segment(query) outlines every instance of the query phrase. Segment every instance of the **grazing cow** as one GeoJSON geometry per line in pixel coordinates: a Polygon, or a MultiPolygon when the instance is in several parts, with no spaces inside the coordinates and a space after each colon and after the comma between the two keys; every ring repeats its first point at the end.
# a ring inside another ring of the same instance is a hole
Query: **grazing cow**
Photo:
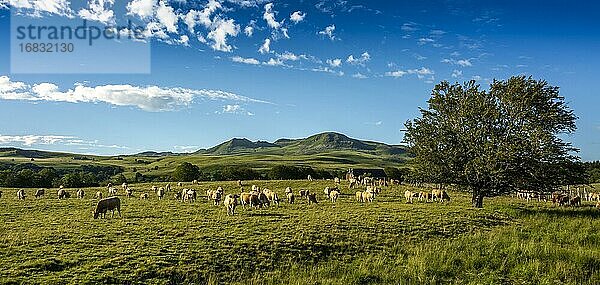
{"type": "Polygon", "coordinates": [[[340,194],[340,192],[336,189],[332,190],[329,194],[329,197],[332,203],[335,203],[337,200],[340,194]]]}
{"type": "Polygon", "coordinates": [[[219,206],[222,195],[222,192],[218,191],[213,191],[215,192],[212,192],[211,200],[212,200],[214,205],[217,206],[219,206]]]}
{"type": "Polygon", "coordinates": [[[430,192],[425,192],[423,191],[419,193],[419,201],[423,201],[427,202],[431,200],[432,200],[432,196],[430,192]]]}
{"type": "Polygon", "coordinates": [[[149,196],[149,194],[147,193],[144,193],[140,194],[140,199],[143,200],[147,200],[149,196]]]}
{"type": "Polygon", "coordinates": [[[117,194],[117,189],[113,187],[110,187],[108,190],[109,197],[110,196],[116,196],[117,194]]]}
{"type": "Polygon", "coordinates": [[[299,197],[302,198],[308,198],[309,193],[310,195],[309,190],[301,189],[300,189],[299,192],[299,197]]]}
{"type": "Polygon", "coordinates": [[[123,183],[122,185],[122,189],[125,190],[128,188],[128,184],[127,183],[123,183]]]}
{"type": "Polygon", "coordinates": [[[357,179],[353,178],[350,178],[349,181],[349,189],[353,189],[357,187],[358,186],[358,182],[357,179]]]}
{"type": "Polygon", "coordinates": [[[289,204],[293,204],[295,200],[295,198],[294,194],[291,192],[287,193],[286,194],[287,200],[289,204]]]}
{"type": "Polygon", "coordinates": [[[2,197],[2,193],[4,192],[0,191],[0,199],[2,197]]]}
{"type": "Polygon", "coordinates": [[[258,198],[260,202],[261,206],[266,207],[270,206],[270,201],[267,196],[266,194],[261,192],[261,193],[258,194],[258,198]]]}
{"type": "Polygon", "coordinates": [[[183,185],[183,183],[182,182],[178,182],[177,185],[178,187],[182,187],[183,185]]]}
{"type": "Polygon", "coordinates": [[[336,177],[334,179],[334,183],[337,185],[339,185],[341,182],[340,178],[336,177]]]}
{"type": "Polygon", "coordinates": [[[243,184],[241,180],[239,180],[237,181],[238,187],[243,187],[243,184]]]}
{"type": "Polygon", "coordinates": [[[264,191],[263,192],[266,196],[270,203],[274,204],[275,205],[279,205],[279,198],[276,192],[270,190],[266,188],[262,190],[264,191]]]}
{"type": "Polygon", "coordinates": [[[101,191],[97,191],[95,197],[100,200],[101,200],[103,195],[101,191]]]}
{"type": "Polygon", "coordinates": [[[174,194],[174,199],[177,200],[181,200],[182,198],[181,193],[177,193],[179,192],[175,193],[174,194]]]}
{"type": "Polygon", "coordinates": [[[450,197],[446,191],[447,190],[442,190],[440,202],[448,202],[450,201],[450,197]]]}
{"type": "Polygon", "coordinates": [[[311,204],[318,204],[318,202],[316,198],[316,193],[311,193],[313,194],[308,194],[307,199],[308,199],[308,203],[311,204]]]}
{"type": "Polygon", "coordinates": [[[357,201],[359,202],[363,202],[362,197],[363,192],[361,191],[357,191],[355,195],[357,201]]]}
{"type": "Polygon", "coordinates": [[[259,188],[257,185],[252,185],[251,190],[257,192],[261,191],[260,190],[260,186],[259,188]]]}
{"type": "Polygon", "coordinates": [[[325,196],[328,197],[329,197],[329,194],[331,190],[330,187],[325,187],[324,192],[325,196]]]}
{"type": "Polygon", "coordinates": [[[442,191],[438,189],[433,189],[431,192],[433,202],[434,201],[441,201],[442,195],[442,191]]]}
{"type": "Polygon", "coordinates": [[[371,191],[364,191],[366,192],[362,192],[362,201],[365,202],[373,202],[375,194],[371,191]]]}
{"type": "Polygon", "coordinates": [[[311,175],[308,175],[307,178],[308,181],[313,181],[313,179],[311,175]]]}
{"type": "Polygon", "coordinates": [[[45,195],[45,190],[43,189],[38,189],[35,194],[35,196],[34,194],[35,198],[40,198],[45,195]]]}
{"type": "Polygon", "coordinates": [[[58,195],[58,199],[65,199],[70,198],[70,192],[69,194],[66,190],[62,189],[59,189],[57,193],[58,195]]]}
{"type": "Polygon", "coordinates": [[[251,196],[253,196],[249,193],[242,192],[240,195],[240,203],[244,209],[246,205],[250,205],[251,203],[251,196]]]}
{"type": "Polygon", "coordinates": [[[126,187],[125,193],[126,191],[126,195],[129,199],[130,198],[133,196],[133,189],[132,189],[128,187],[127,189],[126,187]]]}
{"type": "Polygon", "coordinates": [[[293,191],[291,187],[286,187],[285,192],[286,196],[288,193],[292,193],[293,191]]]}
{"type": "Polygon", "coordinates": [[[196,190],[192,189],[183,189],[181,193],[182,197],[182,201],[193,202],[195,202],[197,197],[197,195],[196,190]]]}
{"type": "Polygon", "coordinates": [[[151,188],[154,193],[157,193],[158,188],[156,186],[152,186],[151,188]]]}
{"type": "MultiPolygon", "coordinates": [[[[596,208],[600,209],[600,201],[596,203],[596,208]]],[[[0,198],[1,196],[1,190],[0,192],[0,198]]]]}
{"type": "Polygon", "coordinates": [[[168,193],[169,191],[170,193],[171,187],[170,183],[167,183],[165,187],[165,189],[168,193]]]}
{"type": "Polygon", "coordinates": [[[99,200],[93,214],[94,218],[95,219],[100,218],[98,217],[105,218],[106,211],[111,211],[111,217],[115,216],[114,215],[114,210],[118,210],[119,217],[121,217],[121,213],[120,208],[121,205],[120,200],[118,197],[111,197],[103,199],[99,200]]]}
{"type": "Polygon", "coordinates": [[[234,215],[235,213],[235,208],[236,208],[238,204],[238,200],[239,196],[234,194],[230,194],[226,196],[225,195],[224,204],[227,210],[227,215],[234,215]]]}
{"type": "Polygon", "coordinates": [[[19,201],[20,200],[24,200],[26,199],[26,195],[25,190],[21,189],[19,190],[18,190],[16,194],[19,201]]]}
{"type": "Polygon", "coordinates": [[[581,198],[580,196],[576,196],[576,197],[571,198],[569,202],[569,205],[573,207],[577,206],[581,206],[581,198]]]}
{"type": "Polygon", "coordinates": [[[85,195],[85,193],[83,189],[78,189],[77,193],[75,194],[77,194],[77,198],[79,199],[83,199],[85,195]]]}
{"type": "Polygon", "coordinates": [[[156,194],[159,200],[162,200],[163,196],[164,198],[165,191],[163,187],[160,187],[156,192],[156,194]]]}
{"type": "Polygon", "coordinates": [[[198,180],[194,180],[193,179],[192,184],[195,185],[199,184],[198,180]]]}

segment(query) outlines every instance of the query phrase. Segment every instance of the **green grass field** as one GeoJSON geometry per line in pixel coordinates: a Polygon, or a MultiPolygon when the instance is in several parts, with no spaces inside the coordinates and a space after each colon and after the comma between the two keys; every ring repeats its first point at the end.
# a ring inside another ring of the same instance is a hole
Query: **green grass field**
{"type": "MultiPolygon", "coordinates": [[[[550,203],[526,202],[507,197],[484,200],[484,209],[472,209],[467,193],[449,192],[453,200],[448,204],[424,203],[405,204],[403,194],[408,186],[387,187],[372,205],[355,202],[353,192],[346,190],[336,205],[324,199],[323,188],[332,184],[326,181],[258,181],[245,182],[276,190],[282,197],[284,187],[305,188],[318,193],[320,204],[310,206],[304,201],[262,209],[238,209],[235,216],[227,216],[224,206],[216,207],[201,196],[197,202],[184,204],[173,199],[174,188],[165,200],[159,201],[151,192],[149,184],[133,185],[136,198],[143,192],[150,192],[150,200],[121,197],[123,218],[93,220],[91,212],[95,204],[92,195],[97,189],[86,189],[86,199],[56,200],[56,189],[48,190],[45,198],[33,199],[34,189],[27,189],[27,201],[17,201],[14,189],[0,189],[4,192],[0,202],[0,284],[338,284],[600,284],[600,211],[588,205],[578,208],[554,208],[550,203]]],[[[240,191],[232,181],[194,186],[201,193],[220,184],[229,193],[240,191]]]]}

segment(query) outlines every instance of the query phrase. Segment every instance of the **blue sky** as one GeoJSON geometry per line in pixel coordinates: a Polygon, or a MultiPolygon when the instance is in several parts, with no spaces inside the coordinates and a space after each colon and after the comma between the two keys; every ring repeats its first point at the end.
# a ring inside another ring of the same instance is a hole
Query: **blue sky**
{"type": "Polygon", "coordinates": [[[0,146],[6,146],[100,154],[134,153],[147,150],[184,152],[212,146],[233,137],[267,140],[302,137],[325,131],[338,131],[353,137],[397,144],[401,142],[403,123],[418,115],[418,107],[424,107],[434,84],[443,80],[463,82],[474,78],[484,87],[493,79],[505,79],[513,75],[530,75],[561,87],[561,92],[579,117],[577,133],[566,138],[580,148],[584,160],[600,160],[600,115],[597,111],[600,102],[593,84],[599,74],[600,26],[597,19],[600,6],[592,1],[437,1],[259,1],[252,0],[206,1],[179,0],[175,1],[130,0],[126,1],[92,0],[84,1],[51,0],[42,5],[32,0],[16,1],[0,0],[0,86],[0,146]],[[102,24],[118,23],[130,18],[155,28],[147,37],[151,47],[151,73],[139,74],[81,73],[26,74],[10,73],[11,10],[25,17],[62,17],[102,24]]]}

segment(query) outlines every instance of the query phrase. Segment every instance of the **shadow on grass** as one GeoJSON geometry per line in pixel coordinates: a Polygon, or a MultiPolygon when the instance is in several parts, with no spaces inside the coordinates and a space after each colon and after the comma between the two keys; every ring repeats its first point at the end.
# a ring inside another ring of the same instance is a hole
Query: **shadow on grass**
{"type": "Polygon", "coordinates": [[[518,214],[522,216],[530,216],[541,215],[551,217],[579,218],[600,218],[600,210],[591,205],[585,205],[578,207],[560,207],[558,206],[550,208],[525,208],[519,207],[515,208],[518,214]]]}

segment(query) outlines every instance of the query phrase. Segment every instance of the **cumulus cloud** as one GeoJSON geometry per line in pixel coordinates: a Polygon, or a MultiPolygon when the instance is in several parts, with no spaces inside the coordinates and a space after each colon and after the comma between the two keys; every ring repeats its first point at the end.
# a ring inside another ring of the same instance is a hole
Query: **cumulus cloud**
{"type": "Polygon", "coordinates": [[[214,43],[210,46],[215,50],[227,52],[230,52],[232,49],[231,45],[227,44],[227,36],[237,36],[240,29],[239,25],[235,24],[234,19],[223,20],[218,18],[214,24],[214,29],[211,30],[207,36],[207,38],[213,40],[214,43]]]}
{"type": "Polygon", "coordinates": [[[457,78],[462,77],[462,73],[463,75],[462,71],[458,70],[453,70],[452,75],[450,75],[454,78],[457,78]]]}
{"type": "Polygon", "coordinates": [[[271,28],[275,30],[279,29],[281,26],[283,24],[275,20],[275,14],[273,10],[274,3],[269,3],[264,6],[264,10],[263,18],[267,23],[267,25],[271,28]]]}
{"type": "Polygon", "coordinates": [[[412,74],[417,75],[418,78],[421,79],[428,75],[433,75],[435,74],[433,70],[432,70],[428,68],[422,67],[417,69],[403,70],[399,70],[387,72],[386,71],[385,76],[399,78],[404,76],[408,74],[412,74]]]}
{"type": "Polygon", "coordinates": [[[127,8],[128,14],[132,15],[136,15],[141,18],[143,19],[154,16],[155,1],[156,2],[155,0],[133,0],[127,4],[127,8]]]}
{"type": "Polygon", "coordinates": [[[367,76],[359,72],[357,73],[352,75],[353,78],[362,79],[364,79],[369,78],[367,76]]]}
{"type": "Polygon", "coordinates": [[[342,60],[340,59],[328,59],[326,62],[332,67],[340,67],[342,63],[342,60]]]}
{"type": "Polygon", "coordinates": [[[40,83],[32,86],[24,83],[11,81],[7,76],[0,76],[0,99],[5,100],[38,101],[81,103],[105,103],[117,106],[134,106],[144,111],[157,112],[178,110],[190,106],[196,99],[230,101],[235,101],[249,103],[271,103],[220,90],[198,89],[190,89],[178,87],[166,88],[155,86],[111,85],[102,85],[91,87],[77,82],[74,87],[65,91],[61,91],[58,86],[52,83],[40,83]]]}
{"type": "Polygon", "coordinates": [[[114,12],[110,9],[114,4],[114,0],[88,0],[88,9],[83,9],[79,10],[78,15],[83,19],[105,23],[114,23],[114,12]]]}
{"type": "Polygon", "coordinates": [[[270,53],[270,45],[271,41],[268,37],[266,40],[265,38],[263,45],[262,44],[258,51],[262,54],[270,53]]]}
{"type": "Polygon", "coordinates": [[[252,26],[246,26],[244,29],[244,34],[245,32],[246,36],[251,37],[253,35],[254,29],[252,26]]]}
{"type": "Polygon", "coordinates": [[[447,63],[453,65],[458,65],[464,67],[469,67],[473,65],[469,59],[461,59],[457,60],[453,59],[447,59],[447,58],[440,61],[443,63],[447,63]]]}
{"type": "Polygon", "coordinates": [[[346,58],[346,62],[352,65],[360,65],[364,66],[371,58],[370,54],[368,52],[364,52],[361,56],[357,58],[353,55],[349,55],[347,59],[346,58]]]}
{"type": "Polygon", "coordinates": [[[13,0],[8,1],[4,1],[0,1],[0,8],[7,8],[9,7],[20,10],[25,11],[24,15],[25,14],[34,17],[41,17],[45,14],[52,14],[56,15],[69,17],[73,17],[73,12],[70,6],[70,0],[13,0]]]}
{"type": "Polygon", "coordinates": [[[290,20],[296,24],[304,20],[306,16],[306,14],[301,12],[302,11],[294,11],[290,16],[290,20]]]}
{"type": "Polygon", "coordinates": [[[278,58],[279,59],[271,58],[268,61],[263,63],[264,65],[273,66],[283,66],[284,64],[282,60],[278,58]]]}
{"type": "Polygon", "coordinates": [[[257,59],[251,58],[245,58],[238,56],[234,56],[233,58],[232,56],[232,61],[240,63],[255,65],[259,65],[260,63],[257,59]]]}
{"type": "Polygon", "coordinates": [[[334,33],[336,28],[334,24],[331,25],[324,28],[326,29],[318,32],[319,36],[320,35],[326,36],[333,41],[334,40],[338,38],[334,35],[334,33]]]}
{"type": "Polygon", "coordinates": [[[167,6],[166,1],[160,1],[158,7],[156,11],[156,16],[159,22],[166,28],[168,32],[173,33],[177,33],[177,27],[178,17],[175,13],[173,7],[167,6]]]}
{"type": "Polygon", "coordinates": [[[424,45],[430,43],[434,43],[435,41],[434,39],[430,38],[421,38],[418,40],[418,44],[420,45],[424,45]]]}

